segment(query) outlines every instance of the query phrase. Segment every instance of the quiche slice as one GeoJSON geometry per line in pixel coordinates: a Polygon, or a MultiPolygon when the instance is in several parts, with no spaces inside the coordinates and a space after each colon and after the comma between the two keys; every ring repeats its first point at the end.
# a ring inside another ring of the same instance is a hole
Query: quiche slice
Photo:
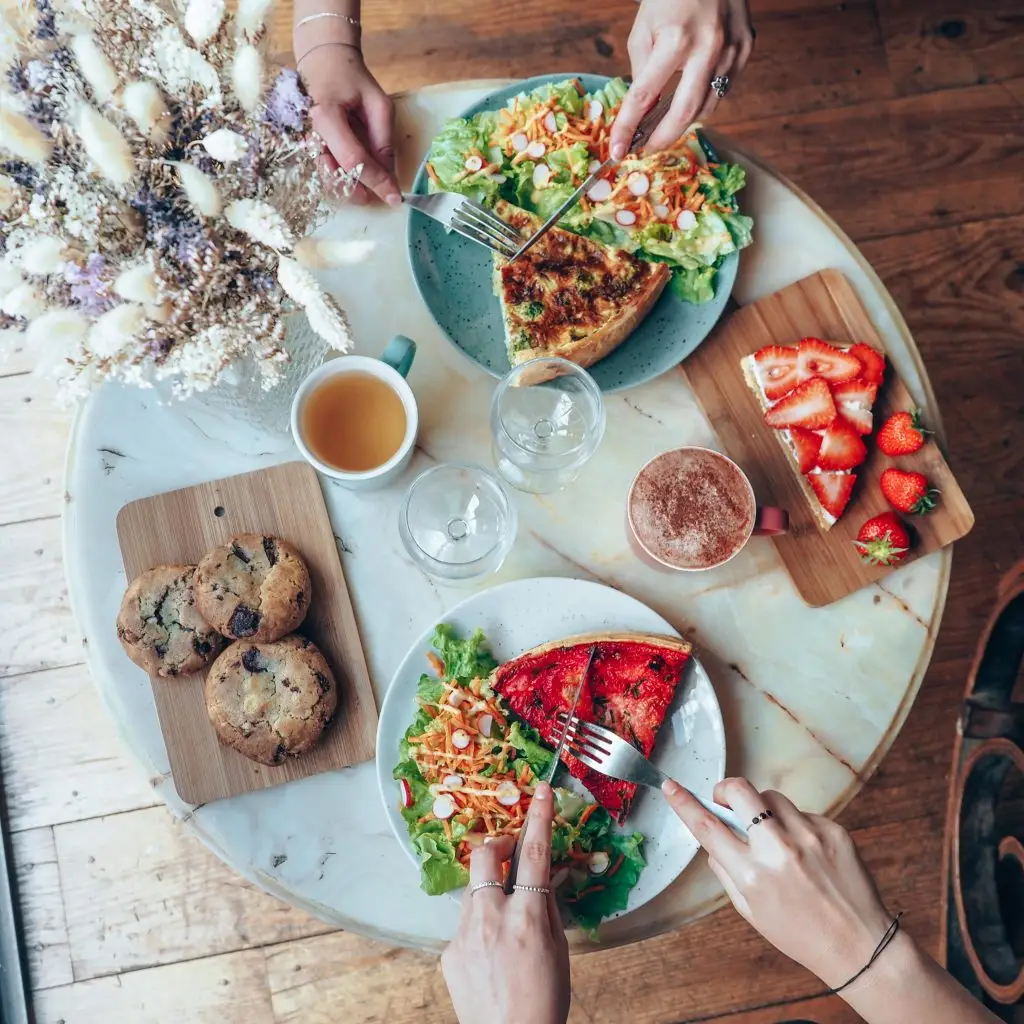
{"type": "MultiPolygon", "coordinates": [[[[660,728],[667,715],[691,654],[691,645],[679,638],[649,634],[624,633],[581,636],[541,645],[498,667],[491,676],[491,685],[516,715],[536,729],[546,743],[555,746],[559,736],[556,715],[569,709],[589,657],[591,645],[596,645],[595,655],[577,706],[578,718],[608,727],[649,758],[660,728]]],[[[620,825],[625,820],[636,793],[637,785],[614,780],[589,768],[567,751],[562,754],[564,763],[620,825]]]]}
{"type": "MultiPolygon", "coordinates": [[[[606,356],[630,336],[653,307],[672,274],[667,265],[645,261],[624,250],[612,248],[554,226],[521,259],[511,262],[494,254],[494,288],[501,304],[510,366],[541,356],[559,356],[587,368],[606,356]]],[[[540,217],[502,201],[496,205],[496,213],[526,238],[542,225],[540,217]]]]}

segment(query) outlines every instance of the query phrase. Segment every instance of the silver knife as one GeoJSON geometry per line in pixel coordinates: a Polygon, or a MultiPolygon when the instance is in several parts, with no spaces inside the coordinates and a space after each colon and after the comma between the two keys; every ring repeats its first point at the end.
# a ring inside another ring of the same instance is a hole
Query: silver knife
{"type": "MultiPolygon", "coordinates": [[[[504,888],[505,893],[510,896],[513,892],[516,882],[522,846],[527,830],[529,815],[529,810],[516,842],[504,888]]],[[[593,644],[591,648],[568,713],[567,721],[571,719],[577,707],[584,686],[589,676],[590,671],[596,652],[597,645],[593,644]]],[[[565,728],[556,747],[551,765],[543,781],[550,784],[556,772],[569,730],[565,728]]]]}
{"type": "MultiPolygon", "coordinates": [[[[572,208],[597,180],[611,168],[621,162],[610,158],[593,171],[559,208],[555,211],[512,257],[513,262],[529,250],[568,210],[572,208]]],[[[669,109],[674,96],[677,79],[673,79],[657,102],[642,118],[632,138],[628,152],[637,152],[643,148],[669,109]]]]}

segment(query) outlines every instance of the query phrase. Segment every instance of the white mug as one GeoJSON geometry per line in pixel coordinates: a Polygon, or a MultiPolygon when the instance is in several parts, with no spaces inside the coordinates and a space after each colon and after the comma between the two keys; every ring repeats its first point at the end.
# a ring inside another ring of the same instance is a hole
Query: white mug
{"type": "Polygon", "coordinates": [[[414,393],[405,378],[411,367],[416,349],[415,342],[399,334],[386,347],[380,358],[360,356],[343,356],[326,362],[306,376],[295,395],[291,409],[291,434],[303,457],[322,474],[353,490],[370,490],[382,487],[394,481],[405,469],[413,456],[418,429],[418,410],[414,393]],[[399,448],[389,460],[374,469],[355,472],[343,470],[323,462],[314,455],[303,439],[301,425],[302,407],[312,391],[329,378],[347,373],[363,373],[377,377],[389,385],[402,401],[406,417],[406,433],[399,448]]]}

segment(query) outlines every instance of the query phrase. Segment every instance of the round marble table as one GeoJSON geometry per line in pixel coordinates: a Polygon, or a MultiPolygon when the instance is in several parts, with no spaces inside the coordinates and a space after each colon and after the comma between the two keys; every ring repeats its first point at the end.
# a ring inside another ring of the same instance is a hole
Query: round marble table
{"type": "MultiPolygon", "coordinates": [[[[608,431],[599,452],[570,489],[549,496],[516,495],[520,520],[518,542],[500,573],[477,588],[521,576],[564,575],[602,581],[644,600],[695,642],[719,694],[727,727],[729,772],[747,774],[759,788],[779,788],[806,809],[834,815],[855,795],[886,753],[908,712],[929,661],[950,578],[950,551],[933,554],[830,607],[814,610],[803,605],[768,540],[756,540],[721,570],[675,577],[648,570],[629,553],[622,525],[624,497],[635,470],[657,452],[680,443],[718,444],[679,371],[674,371],[636,390],[608,397],[608,431]]],[[[197,403],[163,406],[152,393],[107,386],[92,397],[75,420],[66,469],[65,553],[71,599],[84,636],[92,676],[125,739],[174,813],[221,858],[256,884],[332,924],[396,944],[436,949],[452,934],[459,910],[455,901],[424,896],[409,861],[389,830],[370,763],[198,807],[185,805],[174,792],[149,681],[120,651],[112,626],[125,580],[115,533],[115,513],[129,500],[298,457],[289,439],[258,432],[197,403]]],[[[323,276],[350,314],[359,351],[375,355],[396,332],[415,338],[421,348],[410,378],[421,408],[420,448],[410,474],[437,460],[490,462],[486,406],[495,382],[448,346],[415,294],[404,251],[406,210],[344,209],[321,233],[373,238],[378,248],[365,264],[323,276]]],[[[824,267],[838,267],[849,276],[886,340],[893,361],[933,425],[938,418],[933,395],[906,326],[880,282],[850,242],[813,202],[722,138],[722,146],[749,168],[744,208],[756,217],[756,243],[743,257],[734,296],[743,304],[824,267]]],[[[395,520],[405,479],[388,490],[358,496],[327,483],[325,493],[354,601],[378,702],[411,642],[467,592],[444,588],[417,572],[401,548],[395,520]]],[[[605,943],[636,941],[690,922],[722,904],[725,895],[701,857],[657,900],[605,929],[605,943]]],[[[421,91],[399,98],[398,137],[406,183],[440,122],[502,83],[464,83],[421,91]]]]}

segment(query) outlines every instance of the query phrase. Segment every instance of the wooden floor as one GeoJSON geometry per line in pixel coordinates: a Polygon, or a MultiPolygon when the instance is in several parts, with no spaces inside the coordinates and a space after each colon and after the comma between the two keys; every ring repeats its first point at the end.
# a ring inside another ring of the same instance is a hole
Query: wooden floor
{"type": "MultiPolygon", "coordinates": [[[[836,217],[872,261],[907,316],[931,375],[948,431],[950,460],[978,516],[977,529],[956,551],[949,599],[933,662],[909,721],[880,770],[844,815],[890,902],[906,910],[905,925],[932,949],[937,944],[940,840],[955,710],[970,657],[997,578],[1024,549],[1024,3],[1009,0],[937,5],[931,0],[754,0],[758,47],[745,77],[722,107],[720,124],[802,186],[836,217]]],[[[36,1014],[44,1024],[196,1024],[333,1024],[449,1022],[453,1019],[435,959],[338,933],[244,884],[173,821],[138,767],[126,756],[89,680],[69,608],[61,563],[62,466],[68,423],[18,353],[0,368],[0,745],[26,919],[36,1014]]],[[[712,1020],[727,1024],[770,1024],[796,1017],[834,1024],[856,1020],[836,999],[817,999],[818,982],[771,950],[729,909],[681,932],[625,950],[591,954],[574,962],[574,1024],[660,1024],[712,1020]]],[[[371,66],[390,90],[459,78],[521,76],[549,70],[625,72],[625,39],[636,7],[628,0],[572,5],[554,0],[491,4],[460,0],[424,5],[410,0],[365,0],[366,46],[371,66]]]]}

